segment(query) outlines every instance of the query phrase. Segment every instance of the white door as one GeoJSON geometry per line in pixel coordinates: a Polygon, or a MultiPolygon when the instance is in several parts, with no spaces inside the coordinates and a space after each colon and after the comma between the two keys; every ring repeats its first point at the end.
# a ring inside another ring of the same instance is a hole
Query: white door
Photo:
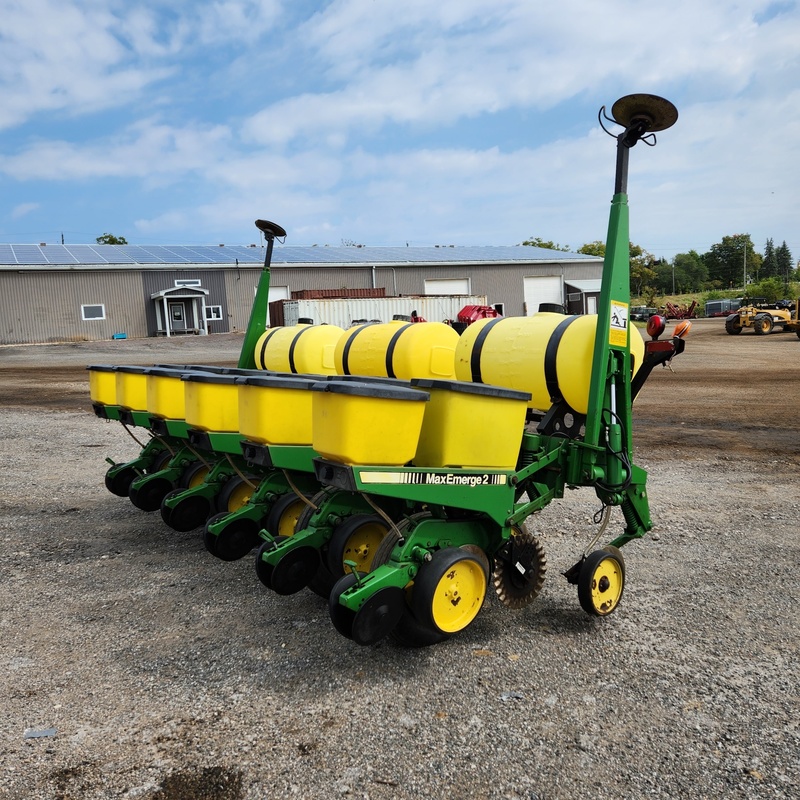
{"type": "Polygon", "coordinates": [[[562,280],[560,276],[537,276],[524,278],[524,293],[525,315],[530,316],[537,312],[540,304],[545,303],[563,304],[563,293],[562,280]]]}

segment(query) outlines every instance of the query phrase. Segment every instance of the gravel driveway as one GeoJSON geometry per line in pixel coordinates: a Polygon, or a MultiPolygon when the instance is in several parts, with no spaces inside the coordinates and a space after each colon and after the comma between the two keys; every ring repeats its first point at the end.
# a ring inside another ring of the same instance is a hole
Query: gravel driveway
{"type": "Polygon", "coordinates": [[[549,560],[548,579],[538,600],[523,611],[508,611],[493,597],[466,632],[432,648],[408,651],[387,642],[363,649],[333,631],[324,602],[309,592],[280,598],[255,579],[252,557],[226,564],[207,554],[198,531],[178,533],[104,489],[105,456],[124,461],[139,451],[120,425],[97,420],[89,411],[86,363],[234,362],[242,339],[228,336],[0,348],[0,637],[0,798],[188,800],[262,798],[701,798],[795,798],[800,796],[799,616],[800,424],[800,341],[791,334],[725,336],[721,320],[698,321],[674,369],[655,372],[635,407],[636,462],[648,470],[654,532],[625,548],[628,578],[622,606],[605,620],[587,617],[560,572],[570,566],[591,537],[597,502],[591,490],[574,491],[527,522],[542,538],[549,560]]]}

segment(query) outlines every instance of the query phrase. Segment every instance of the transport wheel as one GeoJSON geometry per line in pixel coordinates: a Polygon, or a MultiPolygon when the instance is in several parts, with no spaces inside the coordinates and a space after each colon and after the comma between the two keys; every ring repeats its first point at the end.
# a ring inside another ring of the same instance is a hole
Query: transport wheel
{"type": "Polygon", "coordinates": [[[593,616],[606,616],[615,610],[619,603],[623,593],[625,578],[624,562],[620,554],[601,549],[593,552],[583,561],[578,578],[578,595],[580,604],[584,611],[593,616]]]}
{"type": "Polygon", "coordinates": [[[155,477],[147,481],[140,487],[135,487],[131,486],[129,490],[129,497],[132,503],[138,508],[144,511],[149,512],[155,511],[159,509],[164,498],[173,488],[172,483],[165,478],[159,478],[155,477]]]}
{"type": "Polygon", "coordinates": [[[435,552],[430,561],[423,563],[415,579],[411,595],[411,606],[415,616],[422,624],[438,632],[452,634],[464,629],[475,619],[485,600],[488,576],[480,559],[463,549],[452,547],[435,552]]]}
{"type": "Polygon", "coordinates": [[[388,533],[389,528],[386,522],[379,515],[357,514],[346,519],[335,528],[328,544],[327,564],[329,572],[338,578],[346,573],[345,561],[351,561],[356,563],[358,571],[366,573],[370,572],[376,550],[388,533]]]}
{"type": "Polygon", "coordinates": [[[105,485],[108,491],[117,496],[122,497],[128,497],[131,484],[140,474],[132,467],[126,467],[118,470],[112,474],[116,467],[112,467],[106,472],[105,479],[105,485]]]}
{"type": "Polygon", "coordinates": [[[258,578],[261,583],[268,588],[271,588],[271,580],[273,568],[267,562],[263,561],[262,557],[263,553],[273,549],[274,545],[285,539],[285,537],[276,537],[275,543],[267,541],[263,543],[257,552],[255,560],[255,571],[258,578]]]}
{"type": "Polygon", "coordinates": [[[229,479],[224,485],[217,499],[216,504],[217,510],[221,512],[233,512],[237,510],[248,503],[258,483],[257,479],[250,478],[249,482],[237,476],[229,479]]]}
{"type": "Polygon", "coordinates": [[[307,506],[306,502],[295,494],[291,492],[281,496],[272,506],[267,516],[265,527],[273,536],[289,536],[293,535],[300,515],[307,506]]]}
{"type": "Polygon", "coordinates": [[[183,493],[185,489],[178,488],[171,491],[163,498],[161,506],[161,515],[164,522],[170,527],[179,532],[186,532],[197,528],[204,524],[211,511],[211,505],[208,498],[200,495],[192,495],[185,498],[172,507],[167,505],[166,501],[183,493]]]}
{"type": "Polygon", "coordinates": [[[188,465],[182,473],[178,481],[178,487],[185,489],[198,487],[203,482],[210,471],[208,465],[201,461],[196,461],[188,465]]]}
{"type": "Polygon", "coordinates": [[[310,546],[300,546],[289,551],[273,566],[270,586],[277,594],[284,595],[293,594],[308,586],[315,576],[320,565],[320,557],[318,551],[310,546]]]}
{"type": "Polygon", "coordinates": [[[229,512],[223,511],[212,516],[205,524],[203,536],[204,544],[208,552],[224,561],[233,561],[241,559],[254,549],[260,542],[258,523],[250,518],[234,519],[216,535],[212,534],[209,530],[210,526],[229,516],[229,512]]]}

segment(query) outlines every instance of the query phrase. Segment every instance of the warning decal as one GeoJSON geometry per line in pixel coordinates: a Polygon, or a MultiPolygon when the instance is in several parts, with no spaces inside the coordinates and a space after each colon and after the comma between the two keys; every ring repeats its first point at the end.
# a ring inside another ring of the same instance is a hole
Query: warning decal
{"type": "Polygon", "coordinates": [[[612,300],[611,304],[609,340],[609,344],[616,346],[623,347],[627,346],[627,330],[629,314],[629,305],[620,301],[612,300]]]}

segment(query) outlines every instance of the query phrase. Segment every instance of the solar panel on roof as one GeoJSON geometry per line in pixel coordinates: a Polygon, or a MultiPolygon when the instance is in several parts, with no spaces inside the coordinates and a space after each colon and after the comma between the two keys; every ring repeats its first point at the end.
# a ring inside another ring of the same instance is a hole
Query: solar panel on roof
{"type": "Polygon", "coordinates": [[[79,263],[77,258],[73,255],[65,245],[47,245],[42,251],[50,263],[55,264],[72,264],[79,263]]]}
{"type": "Polygon", "coordinates": [[[104,264],[109,263],[107,259],[102,256],[96,249],[88,245],[72,245],[64,248],[80,263],[87,264],[104,264]]]}
{"type": "Polygon", "coordinates": [[[10,244],[0,244],[0,263],[7,264],[16,264],[17,262],[10,244]]]}
{"type": "Polygon", "coordinates": [[[48,262],[38,245],[12,245],[13,251],[18,263],[23,264],[47,264],[48,262]]]}

